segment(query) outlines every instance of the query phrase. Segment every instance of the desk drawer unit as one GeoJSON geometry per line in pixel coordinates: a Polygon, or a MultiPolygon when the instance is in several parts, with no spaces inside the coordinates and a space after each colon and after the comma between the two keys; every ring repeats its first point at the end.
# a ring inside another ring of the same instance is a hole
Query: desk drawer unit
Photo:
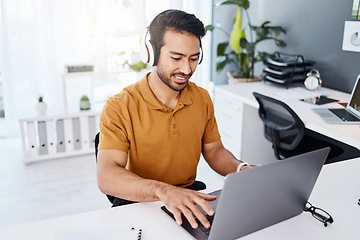
{"type": "Polygon", "coordinates": [[[215,115],[217,120],[219,131],[220,132],[223,145],[231,152],[233,153],[235,157],[240,158],[241,154],[241,145],[242,125],[243,103],[223,94],[219,92],[215,92],[215,102],[214,106],[215,110],[215,115]]]}

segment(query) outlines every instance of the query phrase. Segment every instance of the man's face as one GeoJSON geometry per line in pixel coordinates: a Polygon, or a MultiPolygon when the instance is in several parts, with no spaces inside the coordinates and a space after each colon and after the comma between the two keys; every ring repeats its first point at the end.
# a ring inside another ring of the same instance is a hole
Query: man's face
{"type": "Polygon", "coordinates": [[[160,55],[156,67],[156,71],[158,76],[162,81],[165,84],[170,88],[175,91],[182,91],[186,86],[189,80],[196,68],[199,60],[200,49],[200,45],[199,38],[194,35],[186,33],[179,33],[171,30],[167,30],[164,34],[164,44],[160,51],[160,55]]]}

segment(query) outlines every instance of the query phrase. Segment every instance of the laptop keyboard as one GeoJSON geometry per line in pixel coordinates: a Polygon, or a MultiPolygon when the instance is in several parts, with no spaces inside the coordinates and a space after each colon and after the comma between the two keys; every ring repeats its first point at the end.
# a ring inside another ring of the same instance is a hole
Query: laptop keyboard
{"type": "Polygon", "coordinates": [[[328,109],[337,116],[344,121],[360,121],[360,118],[359,118],[351,113],[345,109],[341,109],[342,108],[338,109],[328,109]]]}
{"type": "Polygon", "coordinates": [[[202,224],[198,219],[198,218],[195,217],[196,220],[199,226],[199,230],[200,228],[205,234],[209,235],[210,233],[211,228],[215,214],[211,216],[206,214],[205,215],[205,216],[208,220],[210,224],[210,228],[205,228],[202,224]]]}

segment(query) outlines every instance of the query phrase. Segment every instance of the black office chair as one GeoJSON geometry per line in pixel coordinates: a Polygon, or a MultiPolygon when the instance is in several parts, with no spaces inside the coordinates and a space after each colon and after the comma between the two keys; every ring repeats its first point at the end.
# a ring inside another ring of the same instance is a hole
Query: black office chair
{"type": "MultiPolygon", "coordinates": [[[[187,187],[186,188],[198,191],[206,189],[206,184],[200,181],[195,181],[193,184],[187,187]]],[[[98,148],[100,132],[96,134],[95,139],[95,153],[96,163],[97,161],[98,148]]],[[[110,195],[106,195],[109,201],[113,204],[115,199],[116,199],[115,197],[110,195]]],[[[130,201],[124,200],[126,201],[122,201],[126,204],[133,203],[130,201]]]]}
{"type": "Polygon", "coordinates": [[[260,118],[264,124],[264,135],[272,144],[276,158],[280,160],[286,158],[325,147],[329,146],[331,149],[329,154],[325,163],[330,163],[352,158],[360,153],[357,149],[345,144],[305,128],[304,124],[294,111],[287,105],[283,102],[273,98],[254,92],[253,94],[259,104],[259,108],[258,112],[260,118]]]}

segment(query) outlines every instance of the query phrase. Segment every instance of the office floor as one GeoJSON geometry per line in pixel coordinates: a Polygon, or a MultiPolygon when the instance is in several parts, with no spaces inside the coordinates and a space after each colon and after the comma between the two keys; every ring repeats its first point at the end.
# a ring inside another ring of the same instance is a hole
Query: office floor
{"type": "MultiPolygon", "coordinates": [[[[50,160],[34,163],[27,166],[23,163],[21,143],[21,138],[0,138],[0,154],[1,152],[0,164],[0,228],[15,225],[85,212],[112,207],[105,196],[98,190],[96,182],[96,169],[95,160],[93,155],[87,155],[76,157],[50,160]]],[[[208,189],[221,187],[222,183],[222,178],[209,169],[208,165],[202,160],[199,165],[198,174],[198,179],[204,181],[208,185],[208,189]]]]}

